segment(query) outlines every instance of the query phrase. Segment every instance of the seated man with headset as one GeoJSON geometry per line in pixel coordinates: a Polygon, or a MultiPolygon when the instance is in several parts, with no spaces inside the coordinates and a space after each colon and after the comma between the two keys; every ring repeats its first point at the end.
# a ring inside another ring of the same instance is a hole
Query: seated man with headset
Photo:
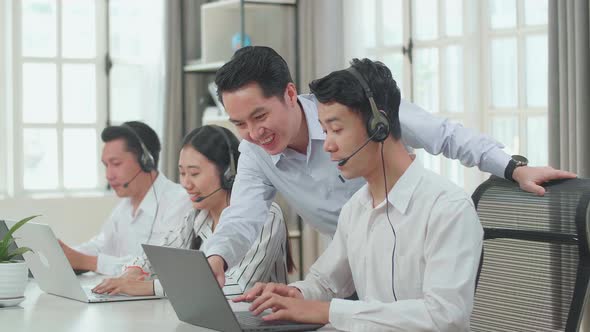
{"type": "Polygon", "coordinates": [[[235,301],[254,301],[250,308],[256,315],[269,308],[274,312],[262,318],[266,320],[282,319],[324,324],[331,323],[337,330],[354,331],[468,331],[473,302],[477,271],[481,253],[483,232],[471,198],[466,192],[440,175],[424,169],[419,161],[413,161],[402,142],[399,118],[400,92],[388,68],[379,62],[353,59],[351,68],[334,72],[311,83],[309,88],[319,101],[318,111],[320,123],[325,133],[324,150],[329,152],[332,160],[340,160],[338,167],[343,177],[350,179],[362,177],[368,182],[358,190],[342,208],[333,240],[313,266],[304,280],[289,285],[273,284],[258,284],[235,301]],[[359,300],[346,299],[357,290],[359,300]]]}
{"type": "Polygon", "coordinates": [[[132,258],[143,254],[141,244],[146,243],[156,244],[161,242],[169,229],[173,229],[182,222],[184,214],[191,206],[187,193],[180,185],[169,180],[157,170],[161,147],[159,139],[153,129],[140,121],[124,122],[121,126],[110,126],[104,129],[101,135],[104,145],[102,155],[102,162],[106,168],[106,177],[110,186],[121,199],[103,226],[101,232],[90,240],[73,248],[60,241],[63,250],[74,269],[94,271],[101,274],[114,275],[119,274],[124,264],[132,258]]]}

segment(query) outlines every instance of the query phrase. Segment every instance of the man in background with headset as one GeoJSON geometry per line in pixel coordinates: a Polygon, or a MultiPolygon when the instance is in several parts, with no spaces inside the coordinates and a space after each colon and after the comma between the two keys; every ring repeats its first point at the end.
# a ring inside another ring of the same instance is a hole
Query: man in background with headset
{"type": "Polygon", "coordinates": [[[406,331],[468,331],[483,237],[483,231],[472,201],[466,192],[442,176],[424,169],[419,161],[413,161],[400,139],[402,135],[399,119],[400,92],[388,68],[380,62],[354,59],[348,69],[334,72],[309,84],[311,91],[318,99],[319,120],[326,135],[323,149],[331,154],[331,160],[340,160],[356,152],[357,156],[338,168],[346,179],[362,177],[367,182],[342,208],[334,238],[326,250],[315,263],[304,280],[289,285],[260,283],[234,301],[254,300],[250,308],[256,315],[269,308],[274,311],[265,320],[282,319],[313,323],[330,324],[338,330],[351,331],[385,330],[406,331]],[[346,299],[357,290],[359,301],[346,299]]]}
{"type": "Polygon", "coordinates": [[[102,162],[106,168],[106,178],[110,186],[121,199],[104,225],[101,232],[89,241],[72,248],[60,241],[63,250],[74,269],[89,270],[108,275],[119,275],[124,264],[134,257],[143,255],[141,244],[146,243],[154,244],[161,243],[168,230],[173,229],[182,222],[184,214],[192,207],[186,192],[180,185],[169,180],[157,170],[161,147],[159,139],[153,129],[139,121],[126,122],[120,126],[111,126],[104,129],[101,135],[104,145],[102,155],[102,162]]]}
{"type": "MultiPolygon", "coordinates": [[[[362,177],[341,183],[335,163],[323,149],[325,136],[318,121],[317,100],[313,95],[298,95],[286,62],[272,48],[256,46],[242,48],[236,52],[230,61],[217,71],[215,81],[220,99],[243,140],[240,146],[240,159],[230,205],[222,214],[219,228],[211,239],[206,253],[212,269],[220,285],[224,285],[224,270],[237,264],[260,232],[270,205],[278,190],[303,220],[322,233],[332,237],[335,232],[341,208],[365,182],[362,177]]],[[[522,189],[542,194],[545,190],[538,185],[552,179],[576,177],[572,173],[555,170],[549,167],[529,167],[524,163],[514,159],[501,150],[503,146],[488,136],[478,135],[471,130],[443,119],[434,117],[422,109],[402,99],[399,108],[399,116],[403,143],[414,148],[422,148],[434,155],[442,153],[447,157],[460,160],[466,166],[477,166],[483,171],[519,182],[522,189]]],[[[355,153],[351,153],[340,161],[343,166],[355,153]]]]}

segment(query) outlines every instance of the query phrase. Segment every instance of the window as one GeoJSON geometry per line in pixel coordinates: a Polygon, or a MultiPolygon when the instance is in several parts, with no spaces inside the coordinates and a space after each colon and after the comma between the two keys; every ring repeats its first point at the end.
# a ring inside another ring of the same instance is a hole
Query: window
{"type": "Polygon", "coordinates": [[[548,16],[547,1],[533,0],[488,0],[485,33],[486,66],[485,82],[489,82],[485,91],[485,122],[488,126],[487,131],[506,145],[506,151],[511,154],[522,154],[527,155],[532,165],[548,165],[547,112],[548,66],[547,25],[548,16]]]}
{"type": "MultiPolygon", "coordinates": [[[[546,113],[547,61],[547,1],[535,0],[487,0],[479,2],[464,0],[373,0],[366,2],[348,0],[344,2],[345,24],[345,52],[345,58],[366,57],[382,61],[390,68],[401,89],[403,98],[411,100],[428,111],[491,135],[504,144],[508,153],[526,154],[533,165],[545,165],[547,161],[547,117],[546,113]],[[359,26],[363,27],[363,31],[352,31],[359,26]]],[[[480,171],[462,167],[459,162],[418,150],[417,155],[426,167],[446,176],[470,192],[486,177],[480,171]]]]}
{"type": "Polygon", "coordinates": [[[105,54],[104,35],[105,10],[103,2],[91,0],[67,1],[35,0],[12,1],[13,23],[12,45],[13,49],[13,102],[14,116],[13,121],[15,150],[13,154],[15,167],[14,174],[16,194],[22,193],[88,190],[98,189],[104,186],[99,165],[99,142],[98,135],[105,122],[106,106],[104,102],[106,80],[102,55],[105,54]]]}
{"type": "Polygon", "coordinates": [[[140,119],[154,128],[158,134],[162,134],[163,124],[164,47],[163,42],[163,0],[153,0],[138,2],[119,0],[83,0],[69,1],[47,0],[8,0],[0,3],[0,189],[0,196],[17,196],[44,193],[78,193],[104,190],[106,183],[100,160],[102,148],[100,133],[109,119],[113,124],[140,119]]]}

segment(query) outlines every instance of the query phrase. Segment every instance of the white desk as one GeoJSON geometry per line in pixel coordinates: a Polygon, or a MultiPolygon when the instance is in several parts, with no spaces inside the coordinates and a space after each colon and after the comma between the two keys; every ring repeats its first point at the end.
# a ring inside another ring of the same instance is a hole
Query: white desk
{"type": "MultiPolygon", "coordinates": [[[[167,299],[97,303],[88,304],[48,294],[41,291],[34,281],[29,281],[25,293],[25,299],[18,307],[0,308],[0,331],[15,332],[34,332],[38,331],[51,332],[55,331],[88,332],[98,331],[102,332],[131,331],[147,332],[152,331],[176,331],[180,332],[199,331],[211,331],[213,330],[195,326],[179,321],[172,307],[167,299]]],[[[247,304],[232,304],[233,310],[246,310],[247,304]]],[[[336,331],[330,327],[326,326],[319,331],[336,331]]]]}

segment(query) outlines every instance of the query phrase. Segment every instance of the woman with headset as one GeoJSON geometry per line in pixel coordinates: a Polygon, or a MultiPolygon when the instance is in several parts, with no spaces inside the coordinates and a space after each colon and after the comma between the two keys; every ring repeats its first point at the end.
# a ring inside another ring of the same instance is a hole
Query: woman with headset
{"type": "MultiPolygon", "coordinates": [[[[238,149],[239,141],[229,130],[221,127],[208,125],[193,130],[184,138],[179,158],[180,182],[189,195],[193,205],[178,228],[169,231],[161,245],[182,248],[205,249],[209,237],[214,233],[222,212],[229,204],[239,153],[238,149]]],[[[240,264],[226,272],[227,283],[223,289],[226,296],[238,295],[250,288],[257,282],[287,282],[287,273],[295,269],[291,258],[286,226],[281,209],[277,204],[273,203],[269,211],[263,230],[240,264]]],[[[150,263],[144,253],[125,266],[123,274],[117,278],[105,279],[92,290],[96,293],[139,295],[164,295],[160,282],[154,276],[150,263]]]]}

